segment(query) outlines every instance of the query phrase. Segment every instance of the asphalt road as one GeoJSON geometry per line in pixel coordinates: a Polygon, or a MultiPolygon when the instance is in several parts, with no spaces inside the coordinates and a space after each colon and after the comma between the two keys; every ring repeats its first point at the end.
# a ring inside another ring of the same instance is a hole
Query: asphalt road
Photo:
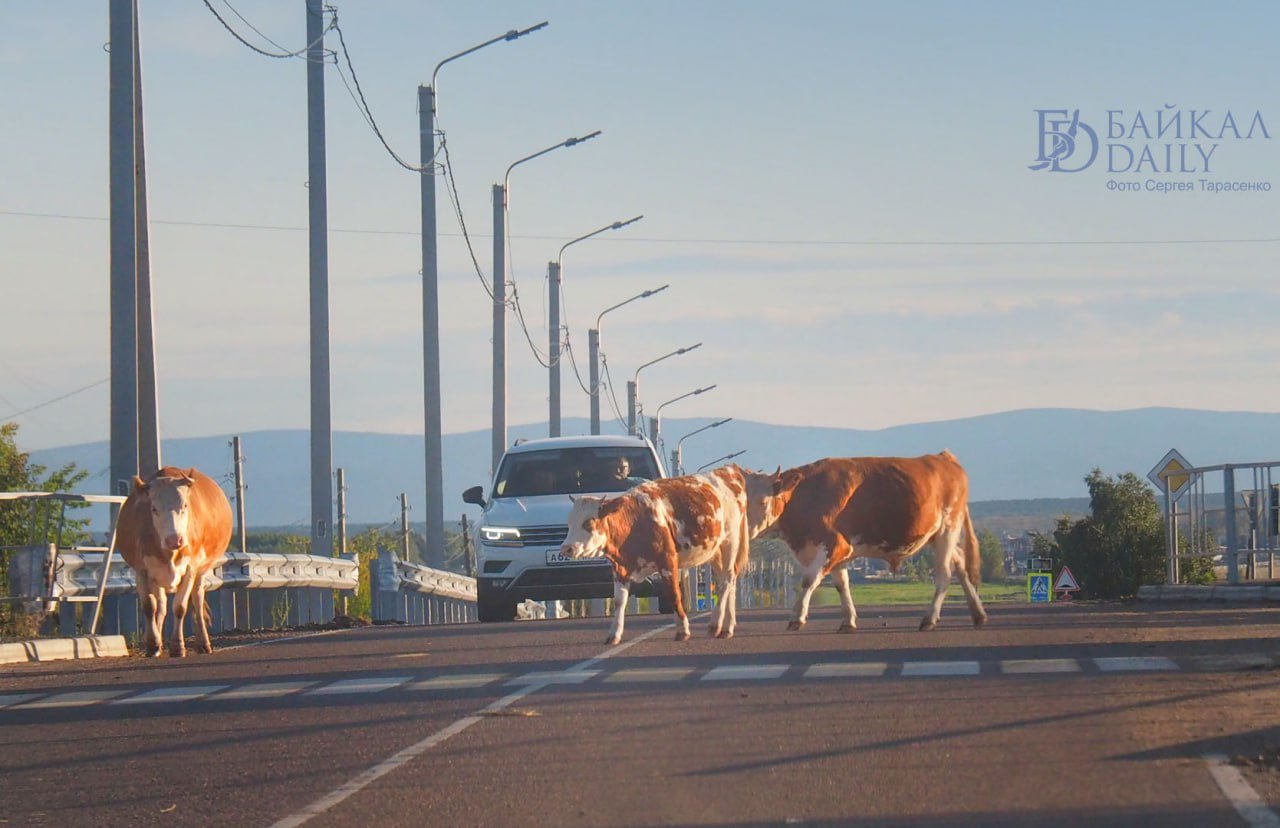
{"type": "Polygon", "coordinates": [[[1134,603],[992,606],[990,624],[974,630],[961,606],[949,603],[937,631],[916,631],[923,608],[860,608],[858,633],[838,635],[835,609],[818,609],[805,630],[787,633],[782,611],[744,611],[736,639],[675,642],[669,616],[633,617],[622,646],[606,648],[604,618],[442,627],[375,627],[293,638],[178,660],[133,658],[0,666],[0,824],[405,826],[818,824],[861,825],[1279,825],[1280,607],[1134,603]]]}

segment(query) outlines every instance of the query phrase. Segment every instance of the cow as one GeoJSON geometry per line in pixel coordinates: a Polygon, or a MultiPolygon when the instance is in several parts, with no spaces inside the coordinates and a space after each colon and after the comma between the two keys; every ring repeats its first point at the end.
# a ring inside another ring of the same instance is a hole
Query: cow
{"type": "Polygon", "coordinates": [[[194,611],[195,649],[203,653],[213,652],[207,628],[204,575],[222,559],[232,535],[232,514],[228,499],[215,481],[193,468],[164,467],[148,480],[134,476],[132,491],[120,509],[116,531],[116,545],[135,574],[137,589],[147,624],[144,649],[148,658],[160,655],[168,593],[173,593],[174,626],[170,644],[170,656],[185,657],[186,653],[182,626],[190,604],[194,611]]]}
{"type": "Polygon", "coordinates": [[[919,625],[921,631],[936,627],[953,570],[961,582],[974,626],[983,625],[988,618],[975,588],[980,582],[980,552],[968,510],[968,477],[953,454],[947,451],[914,458],[880,457],[828,458],[775,474],[773,508],[782,508],[774,526],[803,569],[802,592],[795,604],[788,630],[798,630],[806,624],[811,596],[826,575],[833,574],[845,613],[839,632],[854,632],[857,614],[851,596],[846,563],[856,555],[885,559],[893,570],[928,544],[933,548],[935,592],[930,609],[919,625]]]}
{"type": "Polygon", "coordinates": [[[584,496],[574,499],[568,520],[568,534],[560,552],[571,558],[607,557],[613,566],[615,619],[606,644],[620,644],[630,585],[659,572],[669,586],[678,618],[675,640],[684,641],[691,637],[679,581],[679,570],[711,562],[721,598],[708,632],[716,638],[732,638],[736,625],[736,583],[748,560],[750,540],[766,527],[770,504],[774,500],[775,477],[748,471],[732,464],[708,472],[645,482],[616,497],[584,496]]]}

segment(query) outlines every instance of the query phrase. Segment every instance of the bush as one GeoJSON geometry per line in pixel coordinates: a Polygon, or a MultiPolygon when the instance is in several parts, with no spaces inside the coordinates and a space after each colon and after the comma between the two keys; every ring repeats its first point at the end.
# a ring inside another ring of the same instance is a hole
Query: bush
{"type": "Polygon", "coordinates": [[[1098,468],[1085,478],[1090,492],[1090,516],[1073,522],[1068,518],[1061,518],[1054,533],[1062,564],[1070,567],[1080,586],[1082,596],[1088,598],[1133,597],[1141,585],[1164,582],[1165,554],[1163,521],[1152,489],[1133,473],[1127,472],[1113,478],[1105,477],[1098,468]]]}

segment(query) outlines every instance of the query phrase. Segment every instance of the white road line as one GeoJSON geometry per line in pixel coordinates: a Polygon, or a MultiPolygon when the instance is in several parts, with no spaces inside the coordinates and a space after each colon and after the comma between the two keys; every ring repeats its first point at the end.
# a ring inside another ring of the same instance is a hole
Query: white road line
{"type": "Polygon", "coordinates": [[[27,693],[25,694],[20,694],[0,695],[0,709],[17,705],[29,700],[38,698],[44,694],[40,693],[27,693]]]}
{"type": "Polygon", "coordinates": [[[1056,673],[1081,672],[1082,668],[1076,659],[1064,658],[1055,658],[1053,659],[1018,659],[1004,660],[1000,662],[1002,673],[1009,674],[1056,673]]]}
{"type": "Polygon", "coordinates": [[[947,662],[935,661],[923,661],[919,662],[907,662],[903,664],[902,675],[915,677],[926,676],[943,676],[976,675],[980,674],[980,664],[976,661],[951,661],[947,662]]]}
{"type": "Polygon", "coordinates": [[[600,672],[595,670],[575,671],[567,671],[548,671],[532,672],[514,678],[505,683],[509,686],[533,684],[540,685],[563,684],[580,684],[596,675],[600,672]]]}
{"type": "Polygon", "coordinates": [[[1208,763],[1210,772],[1224,795],[1240,815],[1251,828],[1280,828],[1280,817],[1270,810],[1248,783],[1238,769],[1230,764],[1225,755],[1211,754],[1203,757],[1208,763]]]}
{"type": "Polygon", "coordinates": [[[195,700],[226,688],[230,685],[207,685],[203,686],[169,687],[156,689],[132,696],[110,702],[112,705],[129,704],[176,702],[195,700]]]}
{"type": "MultiPolygon", "coordinates": [[[[458,720],[424,739],[403,749],[389,758],[361,773],[343,785],[300,810],[276,822],[271,828],[294,828],[327,811],[374,782],[425,752],[484,719],[486,714],[505,709],[518,700],[548,686],[544,684],[529,684],[511,693],[472,715],[458,720]]],[[[582,671],[603,660],[610,658],[659,633],[671,629],[675,624],[668,623],[623,644],[613,647],[597,656],[567,668],[566,672],[582,671]]]]}
{"type": "Polygon", "coordinates": [[[293,682],[275,682],[250,684],[235,688],[212,697],[210,701],[219,701],[227,699],[245,699],[274,698],[292,694],[300,691],[315,684],[315,681],[297,681],[293,682]]]}
{"type": "Polygon", "coordinates": [[[606,677],[603,681],[607,683],[628,683],[671,682],[680,680],[691,674],[694,668],[690,667],[649,667],[645,668],[625,668],[617,670],[606,677]]]}
{"type": "Polygon", "coordinates": [[[412,680],[413,676],[393,676],[391,677],[366,677],[337,681],[310,691],[305,695],[331,695],[373,693],[380,692],[400,685],[412,680]]]}
{"type": "Polygon", "coordinates": [[[780,678],[788,669],[790,665],[786,664],[761,664],[759,665],[728,665],[714,668],[702,677],[702,681],[733,680],[763,680],[780,678]]]}
{"type": "Polygon", "coordinates": [[[507,677],[506,673],[483,673],[481,674],[465,674],[443,675],[433,677],[410,684],[404,689],[421,691],[438,690],[469,689],[481,687],[498,681],[507,677]]]}
{"type": "Polygon", "coordinates": [[[129,691],[116,689],[118,690],[76,691],[59,694],[20,705],[24,709],[62,708],[87,706],[93,704],[120,696],[129,691]]]}
{"type": "Polygon", "coordinates": [[[853,663],[821,663],[810,666],[804,674],[804,678],[843,678],[876,677],[883,676],[888,667],[887,663],[881,662],[855,662],[853,663]]]}
{"type": "Polygon", "coordinates": [[[1106,672],[1137,671],[1175,671],[1179,669],[1178,665],[1168,657],[1101,657],[1092,659],[1100,670],[1106,672]]]}

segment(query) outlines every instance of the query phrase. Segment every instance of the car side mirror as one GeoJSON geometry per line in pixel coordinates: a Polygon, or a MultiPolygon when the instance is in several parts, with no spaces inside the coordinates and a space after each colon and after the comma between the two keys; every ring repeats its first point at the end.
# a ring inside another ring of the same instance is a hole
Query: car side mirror
{"type": "Polygon", "coordinates": [[[465,490],[462,494],[462,499],[469,504],[477,505],[483,508],[486,504],[484,498],[484,491],[482,486],[474,486],[465,490]]]}

